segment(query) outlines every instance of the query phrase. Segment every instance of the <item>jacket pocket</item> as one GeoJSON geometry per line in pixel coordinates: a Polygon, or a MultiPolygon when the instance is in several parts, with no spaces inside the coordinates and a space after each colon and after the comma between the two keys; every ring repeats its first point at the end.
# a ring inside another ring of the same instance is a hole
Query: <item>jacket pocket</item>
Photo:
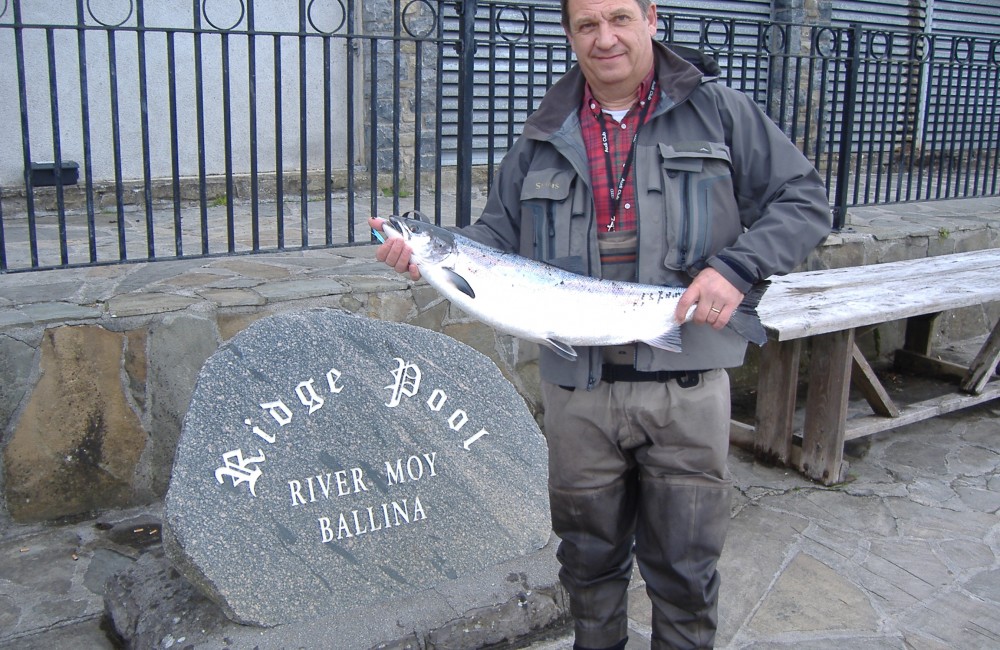
{"type": "Polygon", "coordinates": [[[572,184],[572,175],[564,171],[532,171],[527,174],[522,185],[520,200],[521,220],[520,239],[521,255],[542,261],[549,261],[559,256],[558,245],[560,238],[557,230],[560,226],[558,215],[568,212],[567,206],[572,184]]]}
{"type": "Polygon", "coordinates": [[[720,245],[712,235],[719,225],[718,221],[736,218],[738,213],[732,178],[731,158],[729,148],[723,144],[704,141],[695,141],[671,144],[659,143],[660,167],[660,181],[666,208],[666,230],[668,245],[663,265],[672,270],[699,270],[720,245]]]}

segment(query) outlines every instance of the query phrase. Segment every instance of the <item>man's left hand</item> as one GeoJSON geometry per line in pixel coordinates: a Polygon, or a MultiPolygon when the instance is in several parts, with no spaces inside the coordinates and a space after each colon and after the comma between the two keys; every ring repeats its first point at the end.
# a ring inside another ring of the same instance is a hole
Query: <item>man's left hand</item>
{"type": "Polygon", "coordinates": [[[675,310],[675,319],[679,322],[684,322],[685,317],[691,306],[697,304],[692,319],[693,323],[710,325],[717,330],[721,330],[729,321],[732,314],[742,301],[745,296],[715,269],[708,267],[701,271],[682,295],[675,310]]]}

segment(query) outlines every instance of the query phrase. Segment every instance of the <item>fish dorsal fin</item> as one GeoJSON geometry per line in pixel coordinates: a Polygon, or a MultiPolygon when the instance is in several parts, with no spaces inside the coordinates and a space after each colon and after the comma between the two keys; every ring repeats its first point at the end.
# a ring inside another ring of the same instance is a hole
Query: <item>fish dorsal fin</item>
{"type": "Polygon", "coordinates": [[[452,269],[444,269],[448,280],[454,287],[462,293],[473,299],[476,297],[475,292],[464,277],[452,269]]]}
{"type": "Polygon", "coordinates": [[[672,352],[682,352],[681,337],[681,328],[675,325],[665,332],[651,339],[642,341],[651,346],[672,352]]]}
{"type": "Polygon", "coordinates": [[[578,356],[574,348],[570,345],[558,340],[552,339],[546,339],[541,341],[548,347],[561,357],[570,361],[577,361],[578,356]]]}

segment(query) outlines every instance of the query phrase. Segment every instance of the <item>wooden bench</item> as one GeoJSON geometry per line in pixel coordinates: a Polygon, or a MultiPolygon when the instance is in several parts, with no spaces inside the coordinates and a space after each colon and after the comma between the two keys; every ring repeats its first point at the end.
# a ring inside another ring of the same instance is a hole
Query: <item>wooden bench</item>
{"type": "Polygon", "coordinates": [[[758,309],[771,338],[761,351],[753,445],[757,456],[798,469],[810,478],[828,485],[844,480],[846,469],[843,460],[844,442],[922,420],[1000,397],[1000,379],[993,377],[1000,355],[1000,321],[995,325],[974,361],[967,367],[931,358],[931,342],[935,321],[943,311],[1000,301],[1000,248],[874,265],[797,273],[774,278],[758,309]],[[856,335],[880,324],[906,319],[905,344],[895,354],[896,366],[941,377],[958,377],[960,390],[902,407],[894,403],[854,341],[856,335]],[[809,343],[808,385],[801,431],[795,430],[800,357],[804,341],[809,343]],[[849,395],[852,382],[861,390],[873,413],[848,417],[849,395]],[[800,436],[801,450],[793,448],[800,436]]]}

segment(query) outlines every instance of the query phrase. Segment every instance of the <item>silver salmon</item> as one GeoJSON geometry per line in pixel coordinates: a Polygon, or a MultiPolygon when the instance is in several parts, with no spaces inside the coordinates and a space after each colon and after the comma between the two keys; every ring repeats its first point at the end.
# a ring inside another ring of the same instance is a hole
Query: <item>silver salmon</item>
{"type": "MultiPolygon", "coordinates": [[[[681,325],[674,318],[675,308],[685,288],[660,286],[598,279],[566,271],[551,265],[482,245],[462,235],[423,221],[393,216],[382,225],[387,238],[404,238],[413,252],[411,259],[425,279],[441,294],[468,314],[502,332],[547,346],[564,358],[574,360],[578,356],[573,346],[608,346],[639,342],[673,352],[681,351],[681,325]]],[[[727,325],[751,342],[762,346],[768,338],[755,309],[767,285],[762,283],[750,291],[727,325]]],[[[690,320],[694,310],[693,306],[684,321],[690,320]]]]}

